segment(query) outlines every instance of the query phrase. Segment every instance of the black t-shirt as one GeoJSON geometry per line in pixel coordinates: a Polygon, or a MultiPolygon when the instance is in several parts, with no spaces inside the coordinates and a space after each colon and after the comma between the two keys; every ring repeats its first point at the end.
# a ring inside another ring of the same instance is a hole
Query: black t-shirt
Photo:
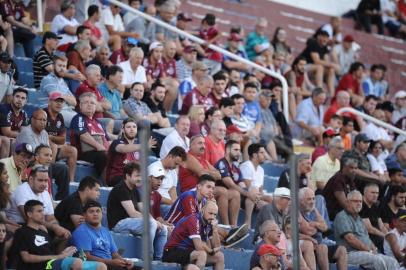
{"type": "MultiPolygon", "coordinates": [[[[142,101],[144,101],[150,109],[152,113],[155,113],[159,111],[161,113],[162,117],[166,118],[167,117],[166,112],[163,106],[163,103],[161,102],[157,103],[159,104],[157,105],[152,101],[151,94],[149,93],[145,93],[143,98],[142,101]]],[[[158,129],[160,128],[159,125],[155,124],[151,124],[151,129],[158,129]]]]}
{"type": "MultiPolygon", "coordinates": [[[[285,187],[289,189],[290,189],[290,180],[289,171],[290,169],[286,170],[281,174],[281,175],[278,181],[278,187],[285,187]]],[[[308,180],[306,176],[304,175],[300,175],[299,177],[298,175],[299,184],[299,188],[307,187],[308,185],[308,180]]]]}
{"type": "Polygon", "coordinates": [[[328,54],[329,50],[328,50],[327,46],[321,47],[318,43],[316,39],[310,39],[307,41],[307,45],[301,55],[306,58],[307,63],[311,64],[314,63],[311,57],[311,53],[315,52],[319,55],[320,59],[323,59],[326,54],[328,54]]]}
{"type": "Polygon", "coordinates": [[[140,201],[140,195],[137,189],[131,191],[124,181],[122,181],[113,188],[110,193],[108,198],[107,207],[107,216],[109,229],[111,229],[120,221],[124,219],[129,217],[126,211],[120,202],[127,201],[131,200],[133,203],[136,210],[139,210],[137,205],[140,201]]]}
{"type": "Polygon", "coordinates": [[[59,221],[60,225],[72,232],[75,228],[74,224],[73,224],[70,216],[73,215],[81,215],[83,214],[83,210],[82,203],[80,199],[78,191],[76,191],[60,202],[57,206],[55,210],[54,214],[57,220],[59,221]]]}
{"type": "Polygon", "coordinates": [[[42,256],[49,255],[55,255],[51,248],[50,240],[49,236],[45,231],[39,230],[34,229],[25,225],[17,230],[14,236],[13,245],[11,251],[16,255],[17,259],[17,269],[22,270],[43,270],[46,266],[46,262],[36,263],[24,263],[21,257],[20,252],[25,251],[33,255],[38,255],[42,256]]]}
{"type": "Polygon", "coordinates": [[[48,108],[45,108],[44,110],[47,114],[47,121],[46,128],[45,128],[48,134],[54,136],[62,136],[66,134],[66,128],[64,123],[64,119],[61,113],[58,113],[55,120],[52,119],[49,113],[48,108]]]}
{"type": "Polygon", "coordinates": [[[390,228],[394,228],[393,224],[393,220],[395,217],[396,213],[394,213],[388,205],[389,204],[386,204],[382,206],[380,210],[380,216],[382,220],[383,223],[388,223],[390,227],[390,228]]]}
{"type": "Polygon", "coordinates": [[[361,218],[366,219],[367,217],[370,221],[372,226],[378,229],[379,229],[378,219],[380,218],[379,213],[379,209],[377,205],[373,205],[370,207],[368,207],[363,201],[362,209],[360,213],[361,218]]]}

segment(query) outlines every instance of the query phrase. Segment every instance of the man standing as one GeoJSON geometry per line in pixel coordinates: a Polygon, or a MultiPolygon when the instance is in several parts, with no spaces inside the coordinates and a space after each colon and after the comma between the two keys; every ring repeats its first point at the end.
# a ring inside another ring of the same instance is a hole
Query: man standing
{"type": "Polygon", "coordinates": [[[217,222],[216,217],[218,210],[216,203],[212,201],[208,201],[199,213],[192,214],[185,217],[177,223],[174,230],[165,245],[163,261],[166,262],[174,262],[180,264],[187,269],[203,269],[208,264],[214,264],[213,269],[218,270],[224,269],[224,256],[220,249],[220,240],[218,235],[217,222]]]}
{"type": "Polygon", "coordinates": [[[358,191],[354,190],[347,194],[348,205],[347,209],[340,211],[337,215],[334,221],[334,233],[338,245],[343,245],[348,250],[348,264],[374,267],[374,269],[385,269],[392,270],[399,269],[399,263],[392,257],[377,253],[377,248],[369,238],[367,229],[362,220],[359,214],[362,208],[362,194],[358,191]]]}

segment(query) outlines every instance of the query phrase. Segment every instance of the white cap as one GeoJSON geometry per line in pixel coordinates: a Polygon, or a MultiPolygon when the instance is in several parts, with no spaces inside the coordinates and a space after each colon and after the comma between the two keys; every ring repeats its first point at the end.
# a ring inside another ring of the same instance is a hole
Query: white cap
{"type": "Polygon", "coordinates": [[[157,161],[148,166],[148,176],[152,176],[157,178],[158,177],[165,176],[165,170],[162,165],[161,161],[157,161]]]}
{"type": "Polygon", "coordinates": [[[273,196],[276,197],[280,197],[289,198],[289,199],[291,198],[290,194],[290,190],[287,188],[283,187],[279,187],[274,190],[273,196]]]}
{"type": "Polygon", "coordinates": [[[163,47],[162,43],[157,41],[155,41],[151,43],[149,47],[149,50],[150,52],[155,49],[159,47],[163,47]]]}
{"type": "Polygon", "coordinates": [[[397,92],[394,97],[396,98],[394,99],[401,98],[405,98],[406,96],[406,92],[405,90],[401,90],[397,92]]]}

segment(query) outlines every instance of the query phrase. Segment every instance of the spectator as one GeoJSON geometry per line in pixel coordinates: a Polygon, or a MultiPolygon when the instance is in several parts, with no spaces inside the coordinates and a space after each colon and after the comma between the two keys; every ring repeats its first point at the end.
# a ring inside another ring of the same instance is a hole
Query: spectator
{"type": "Polygon", "coordinates": [[[340,160],[344,149],[342,141],[340,137],[333,137],[328,144],[328,149],[327,153],[317,158],[313,164],[312,169],[311,176],[311,180],[315,182],[316,188],[318,192],[316,193],[322,193],[326,185],[330,178],[337,173],[340,169],[340,160]]]}
{"type": "Polygon", "coordinates": [[[406,92],[405,90],[401,90],[397,92],[394,97],[395,101],[394,104],[396,109],[395,110],[392,115],[392,117],[391,122],[395,124],[401,119],[406,116],[406,92]]]}
{"type": "Polygon", "coordinates": [[[65,101],[64,105],[62,109],[61,113],[64,119],[65,126],[69,126],[72,119],[76,114],[75,108],[77,103],[76,99],[70,90],[64,79],[64,74],[66,73],[67,63],[67,58],[63,56],[54,56],[54,72],[50,73],[41,80],[40,91],[44,93],[46,92],[49,97],[52,93],[56,92],[60,93],[65,101]]]}
{"type": "MultiPolygon", "coordinates": [[[[208,67],[202,62],[198,61],[194,61],[191,65],[191,76],[186,77],[180,84],[179,87],[179,93],[182,101],[188,93],[192,91],[195,87],[196,88],[197,84],[201,79],[207,75],[208,71],[208,67]]],[[[180,109],[182,106],[182,102],[181,102],[177,104],[180,109]]],[[[185,61],[188,56],[184,56],[185,61]]],[[[190,56],[192,58],[193,56],[194,55],[190,56]]]]}
{"type": "Polygon", "coordinates": [[[33,58],[34,83],[35,88],[39,89],[41,81],[45,76],[54,71],[53,54],[57,47],[59,37],[55,33],[51,32],[45,32],[43,38],[42,42],[43,46],[40,50],[36,52],[33,58]]]}
{"type": "MultiPolygon", "coordinates": [[[[225,156],[226,149],[225,144],[226,126],[223,120],[214,120],[211,124],[210,131],[209,135],[205,137],[205,152],[204,157],[210,164],[214,166],[217,162],[225,156]]],[[[220,204],[220,209],[220,213],[222,213],[220,204]]]]}
{"type": "MultiPolygon", "coordinates": [[[[48,230],[53,232],[56,238],[67,240],[71,235],[68,230],[60,226],[54,215],[54,210],[51,196],[47,190],[48,180],[49,182],[48,167],[41,165],[35,165],[32,169],[27,182],[19,185],[12,195],[10,208],[6,212],[8,218],[13,221],[20,224],[22,223],[29,222],[29,218],[23,210],[26,203],[30,200],[39,200],[44,206],[45,220],[41,220],[41,222],[48,230]]],[[[64,246],[60,241],[60,247],[64,246]]]]}
{"type": "Polygon", "coordinates": [[[333,220],[337,214],[343,209],[348,209],[349,205],[348,206],[347,195],[350,191],[355,189],[354,179],[356,171],[358,168],[358,161],[353,158],[341,158],[341,169],[329,179],[324,188],[323,193],[324,198],[325,198],[330,220],[333,220]]]}
{"type": "Polygon", "coordinates": [[[340,66],[331,61],[329,57],[329,50],[327,46],[329,35],[325,30],[319,29],[316,33],[314,38],[309,39],[306,47],[301,54],[306,60],[309,65],[308,71],[314,73],[316,86],[319,87],[323,87],[323,79],[324,75],[328,76],[326,82],[329,96],[334,96],[334,86],[335,74],[340,71],[340,66]]]}
{"type": "MultiPolygon", "coordinates": [[[[90,47],[91,45],[91,50],[92,50],[92,46],[90,42],[91,32],[90,28],[87,28],[89,27],[83,25],[79,25],[76,30],[77,41],[76,42],[67,44],[68,46],[67,50],[66,48],[66,53],[67,55],[70,51],[74,50],[74,48],[77,42],[78,41],[82,40],[83,41],[89,42],[90,47]]],[[[92,51],[91,55],[92,58],[94,55],[92,51]]]]}
{"type": "Polygon", "coordinates": [[[124,92],[124,88],[121,84],[123,75],[123,70],[119,66],[113,65],[108,67],[106,73],[106,80],[102,83],[97,86],[100,93],[104,98],[107,101],[111,104],[111,109],[104,112],[104,114],[110,118],[117,120],[126,119],[127,115],[122,107],[122,98],[120,94],[124,92]]]}
{"type": "Polygon", "coordinates": [[[405,34],[406,32],[406,27],[399,19],[399,14],[396,2],[391,0],[383,0],[381,1],[380,1],[382,16],[382,21],[384,25],[389,31],[390,35],[395,36],[395,37],[399,34],[405,34]]]}
{"type": "MultiPolygon", "coordinates": [[[[229,37],[228,38],[228,46],[226,49],[230,52],[239,56],[245,59],[247,59],[247,55],[243,49],[242,44],[243,38],[237,33],[231,33],[229,37]]],[[[230,69],[236,70],[242,73],[247,72],[249,71],[249,67],[245,64],[238,61],[236,61],[224,55],[223,58],[223,67],[227,70],[232,70],[230,69]]]]}
{"type": "MultiPolygon", "coordinates": [[[[71,51],[67,53],[68,63],[68,69],[74,73],[79,73],[83,75],[86,73],[86,67],[85,63],[90,60],[91,47],[88,41],[82,40],[78,40],[74,46],[74,50],[71,51]]],[[[72,91],[77,90],[75,89],[71,89],[72,91]]]]}
{"type": "Polygon", "coordinates": [[[281,53],[285,55],[288,64],[292,62],[292,57],[291,53],[292,53],[291,47],[287,44],[286,37],[287,39],[287,34],[285,30],[281,27],[277,27],[275,30],[271,44],[273,45],[275,54],[276,53],[281,53]]]}
{"type": "MultiPolygon", "coordinates": [[[[308,187],[312,187],[313,189],[313,184],[310,179],[311,169],[312,169],[311,164],[310,156],[309,154],[301,153],[297,158],[297,171],[296,169],[297,174],[296,178],[298,182],[299,186],[299,188],[308,187]]],[[[290,189],[291,184],[290,182],[291,176],[289,175],[290,173],[290,169],[285,169],[282,173],[279,178],[278,185],[278,187],[284,187],[290,189]]]]}
{"type": "MultiPolygon", "coordinates": [[[[99,66],[101,70],[102,77],[105,78],[107,77],[107,72],[109,68],[109,67],[113,65],[109,58],[110,52],[110,48],[106,45],[101,45],[96,48],[96,53],[94,59],[91,60],[86,63],[87,66],[94,64],[99,66]]],[[[122,93],[124,92],[124,87],[120,86],[118,90],[122,93]]]]}
{"type": "MultiPolygon", "coordinates": [[[[324,124],[328,124],[330,121],[332,116],[336,114],[339,109],[347,107],[351,107],[350,102],[350,95],[348,92],[344,91],[339,91],[336,96],[335,102],[333,101],[329,108],[326,111],[324,115],[323,120],[324,124]]],[[[352,114],[348,113],[343,113],[342,115],[353,119],[354,117],[352,114]]]]}
{"type": "MultiPolygon", "coordinates": [[[[372,95],[368,95],[365,99],[362,105],[363,106],[358,107],[357,109],[362,112],[368,115],[372,116],[372,115],[377,107],[379,100],[376,96],[372,95]]],[[[367,124],[366,123],[365,121],[359,126],[363,127],[367,124]]]]}
{"type": "Polygon", "coordinates": [[[144,59],[144,63],[143,64],[146,69],[147,79],[149,85],[151,85],[153,81],[166,78],[167,74],[162,60],[163,50],[163,44],[159,42],[155,41],[150,44],[148,54],[148,58],[144,59]]]}
{"type": "Polygon", "coordinates": [[[340,130],[342,126],[342,117],[339,115],[336,114],[332,116],[329,122],[328,124],[327,122],[327,129],[331,129],[334,132],[338,133],[340,130]]]}
{"type": "Polygon", "coordinates": [[[278,261],[280,256],[282,255],[281,251],[276,247],[272,245],[264,244],[259,247],[259,248],[257,252],[259,258],[257,266],[250,269],[256,270],[267,269],[271,269],[280,270],[281,266],[278,261]]]}
{"type": "Polygon", "coordinates": [[[189,110],[192,105],[203,105],[206,110],[213,106],[214,106],[214,101],[210,94],[214,83],[212,77],[208,75],[204,75],[198,80],[195,88],[184,97],[182,106],[180,114],[186,114],[189,110]]]}
{"type": "Polygon", "coordinates": [[[313,190],[307,187],[300,189],[298,194],[299,200],[299,206],[301,215],[299,217],[299,230],[304,241],[305,240],[309,240],[313,242],[315,246],[315,252],[317,260],[317,263],[320,269],[329,269],[329,261],[335,261],[338,269],[347,269],[347,252],[344,246],[336,246],[338,245],[328,246],[322,242],[322,233],[328,231],[328,226],[323,218],[315,206],[315,195],[313,190]]]}
{"type": "Polygon", "coordinates": [[[393,162],[399,166],[403,172],[403,176],[406,177],[406,142],[402,143],[396,147],[394,153],[390,154],[386,159],[385,161],[388,167],[389,167],[389,163],[393,162]]]}
{"type": "Polygon", "coordinates": [[[31,145],[24,143],[16,146],[13,153],[11,157],[1,159],[0,162],[4,163],[4,165],[8,174],[8,182],[10,186],[10,192],[14,192],[17,187],[21,185],[22,181],[26,179],[23,173],[27,167],[34,154],[34,151],[31,145]]]}
{"type": "Polygon", "coordinates": [[[159,155],[161,159],[165,157],[172,148],[176,146],[181,146],[185,151],[189,151],[190,140],[187,136],[188,133],[189,135],[190,127],[190,121],[188,117],[186,116],[181,116],[176,119],[175,126],[175,130],[174,130],[163,140],[159,155]]]}
{"type": "Polygon", "coordinates": [[[406,189],[402,186],[397,186],[395,185],[390,188],[390,200],[388,203],[384,204],[381,205],[380,214],[381,212],[381,218],[384,225],[388,231],[394,228],[393,220],[398,212],[402,209],[405,209],[406,193],[406,189]]]}
{"type": "MultiPolygon", "coordinates": [[[[130,37],[125,39],[122,42],[121,48],[112,52],[110,59],[112,63],[118,65],[123,62],[127,61],[129,58],[131,49],[137,46],[138,44],[138,40],[130,37]]],[[[142,60],[141,58],[141,62],[142,64],[142,60]]]]}
{"type": "Polygon", "coordinates": [[[65,51],[67,48],[67,46],[63,46],[77,41],[76,31],[79,25],[80,25],[78,21],[74,18],[76,9],[75,8],[75,3],[70,0],[64,0],[61,5],[61,14],[56,15],[53,19],[51,25],[51,32],[61,36],[62,38],[58,44],[58,49],[65,51]]]}
{"type": "Polygon", "coordinates": [[[186,161],[186,153],[184,149],[179,146],[174,146],[169,152],[166,157],[151,164],[149,168],[157,167],[162,168],[165,172],[165,176],[163,180],[161,185],[158,190],[159,194],[162,196],[161,205],[160,209],[163,217],[164,217],[178,197],[177,193],[178,175],[178,168],[181,163],[186,161]]]}
{"type": "Polygon", "coordinates": [[[332,45],[339,44],[343,41],[342,32],[342,22],[341,17],[334,17],[334,16],[330,18],[330,22],[326,24],[322,25],[320,29],[321,29],[327,32],[329,35],[330,42],[332,45]]]}
{"type": "Polygon", "coordinates": [[[353,36],[350,35],[346,35],[342,41],[342,43],[340,44],[335,45],[332,52],[332,58],[334,62],[340,66],[340,70],[338,74],[339,75],[341,76],[349,72],[351,64],[352,64],[358,59],[358,55],[355,49],[354,48],[354,40],[353,36]]]}
{"type": "Polygon", "coordinates": [[[239,94],[235,94],[231,97],[234,102],[233,114],[231,118],[231,120],[232,124],[236,126],[246,137],[250,138],[254,141],[258,139],[260,130],[255,129],[256,126],[254,122],[250,121],[243,113],[245,105],[245,100],[243,95],[239,94]]]}
{"type": "MultiPolygon", "coordinates": [[[[107,214],[109,229],[117,233],[128,233],[142,235],[143,233],[144,221],[141,211],[142,207],[141,196],[137,190],[141,182],[140,168],[138,164],[134,163],[129,163],[125,165],[123,172],[124,179],[113,188],[109,195],[107,206],[107,214]]],[[[167,227],[162,223],[155,219],[151,216],[149,221],[150,227],[150,241],[151,249],[149,252],[150,257],[158,260],[162,259],[163,250],[167,236],[167,227]]],[[[158,171],[148,172],[154,176],[159,177],[164,177],[164,170],[156,170],[158,171]]]]}
{"type": "Polygon", "coordinates": [[[147,81],[146,73],[145,69],[142,65],[144,54],[141,48],[135,47],[130,50],[129,56],[129,60],[121,63],[119,65],[123,70],[123,79],[122,83],[125,88],[130,88],[135,82],[140,83],[146,85],[147,81]]]}
{"type": "Polygon", "coordinates": [[[159,116],[161,120],[159,124],[155,124],[151,125],[151,129],[156,129],[170,127],[171,125],[168,117],[167,116],[166,111],[163,105],[163,102],[165,98],[166,94],[166,89],[164,85],[159,81],[154,82],[152,85],[149,93],[145,93],[143,100],[148,106],[152,113],[157,115],[159,116]]]}
{"type": "Polygon", "coordinates": [[[312,164],[321,156],[322,156],[328,152],[328,146],[331,140],[332,139],[337,136],[333,129],[329,128],[328,128],[323,132],[322,136],[323,140],[323,144],[316,147],[311,156],[312,164]]]}
{"type": "Polygon", "coordinates": [[[232,122],[231,117],[233,116],[235,103],[233,99],[229,98],[223,98],[220,102],[220,103],[219,107],[222,115],[222,118],[225,123],[227,127],[234,126],[232,122]]]}
{"type": "Polygon", "coordinates": [[[216,203],[209,200],[198,213],[190,215],[184,218],[176,225],[165,246],[163,261],[166,262],[175,262],[180,264],[188,269],[203,269],[207,263],[212,264],[215,269],[224,269],[224,256],[220,249],[220,240],[218,234],[217,222],[216,217],[218,210],[216,203]]]}
{"type": "Polygon", "coordinates": [[[283,187],[281,188],[277,188],[274,190],[272,203],[268,204],[261,208],[257,216],[255,229],[254,236],[254,241],[258,239],[259,233],[259,229],[264,222],[268,220],[273,220],[278,226],[280,228],[283,226],[285,218],[287,217],[290,200],[291,197],[289,189],[283,187]]]}
{"type": "Polygon", "coordinates": [[[404,251],[405,247],[405,235],[406,229],[405,225],[406,211],[402,209],[397,214],[394,223],[394,229],[390,230],[385,236],[384,247],[384,252],[385,254],[394,258],[402,265],[404,261],[405,257],[404,251]]]}
{"type": "Polygon", "coordinates": [[[405,179],[403,175],[403,173],[399,165],[395,163],[391,163],[389,164],[388,165],[388,172],[390,180],[390,181],[385,184],[380,190],[380,197],[379,195],[380,200],[380,204],[384,204],[390,201],[391,193],[390,195],[391,187],[395,185],[400,186],[402,186],[405,181],[405,179]]]}
{"type": "Polygon", "coordinates": [[[386,71],[386,67],[384,65],[380,64],[374,64],[373,66],[372,64],[370,71],[370,75],[365,78],[362,82],[362,88],[365,96],[372,95],[373,95],[381,99],[385,99],[388,93],[388,83],[385,79],[384,81],[384,76],[386,71]]]}
{"type": "Polygon", "coordinates": [[[87,20],[83,22],[83,26],[85,26],[89,28],[91,33],[90,38],[90,42],[92,46],[96,47],[101,46],[106,46],[101,44],[103,44],[102,33],[100,29],[97,25],[100,20],[101,16],[100,9],[98,5],[90,5],[88,8],[87,12],[88,18],[87,20]]]}
{"type": "Polygon", "coordinates": [[[15,70],[14,72],[11,68],[11,64],[14,62],[10,56],[7,52],[2,52],[0,55],[0,103],[6,103],[3,101],[7,101],[11,100],[12,95],[13,91],[13,88],[15,84],[12,77],[13,77],[15,70]],[[12,74],[9,73],[12,72],[12,74]]]}
{"type": "Polygon", "coordinates": [[[355,108],[363,103],[364,95],[363,91],[361,89],[361,82],[364,76],[364,65],[359,62],[354,62],[350,67],[348,73],[343,76],[340,80],[336,89],[336,94],[341,91],[346,91],[350,94],[351,102],[355,108]]]}
{"type": "MultiPolygon", "coordinates": [[[[31,145],[35,149],[38,145],[42,144],[46,145],[50,145],[49,138],[48,134],[45,129],[47,121],[47,116],[44,110],[38,109],[34,111],[30,120],[31,124],[25,127],[22,127],[21,131],[18,135],[16,139],[16,144],[26,143],[31,145]]],[[[51,146],[56,150],[54,145],[51,146]]]]}
{"type": "Polygon", "coordinates": [[[362,0],[359,4],[356,10],[356,16],[357,22],[367,33],[371,33],[371,25],[375,23],[378,29],[378,34],[383,35],[384,33],[384,27],[382,19],[382,13],[380,3],[380,1],[375,0],[371,1],[367,0],[362,0]]]}
{"type": "MultiPolygon", "coordinates": [[[[180,2],[172,1],[167,1],[160,5],[155,5],[159,14],[155,17],[158,19],[163,21],[164,22],[176,27],[176,16],[180,2]]],[[[173,32],[161,26],[157,25],[155,31],[155,38],[157,41],[162,42],[169,40],[174,41],[178,43],[178,38],[179,40],[178,34],[173,32]]],[[[181,45],[176,45],[179,46],[181,45]]]]}
{"type": "Polygon", "coordinates": [[[381,253],[383,253],[383,245],[385,236],[388,232],[387,228],[384,225],[380,216],[380,212],[378,206],[379,186],[375,184],[367,184],[364,189],[363,203],[361,212],[359,214],[363,221],[365,225],[371,240],[381,253]]]}
{"type": "MultiPolygon", "coordinates": [[[[244,89],[243,93],[245,101],[243,113],[242,113],[247,119],[255,124],[255,135],[256,133],[259,138],[259,134],[262,127],[262,122],[260,105],[259,105],[257,97],[258,90],[256,85],[252,83],[247,83],[244,85],[244,89]]],[[[275,155],[271,157],[275,159],[276,159],[276,152],[275,155]]]]}
{"type": "Polygon", "coordinates": [[[84,215],[83,207],[87,202],[91,201],[95,201],[99,199],[100,195],[100,185],[97,179],[90,176],[87,176],[81,179],[77,190],[71,194],[57,205],[55,209],[55,216],[61,225],[63,227],[67,229],[72,233],[78,226],[84,222],[83,213],[84,215]]]}
{"type": "Polygon", "coordinates": [[[367,157],[371,165],[371,171],[376,174],[380,175],[386,179],[386,181],[390,181],[386,165],[384,160],[381,155],[382,155],[384,148],[384,146],[378,141],[371,141],[368,151],[367,157]]]}
{"type": "Polygon", "coordinates": [[[219,172],[221,176],[220,180],[216,182],[215,197],[219,207],[219,213],[222,224],[229,225],[233,227],[237,226],[237,221],[241,200],[241,196],[249,197],[253,201],[257,201],[257,193],[250,194],[246,189],[246,186],[243,180],[240,169],[233,163],[238,161],[241,156],[241,148],[240,144],[233,140],[229,140],[225,147],[226,151],[224,157],[220,159],[213,165],[219,172]]]}
{"type": "Polygon", "coordinates": [[[162,57],[163,65],[164,63],[165,72],[168,78],[177,79],[177,75],[176,70],[177,72],[176,63],[176,58],[175,60],[176,52],[176,43],[172,41],[167,41],[163,43],[164,48],[162,57]]]}
{"type": "Polygon", "coordinates": [[[196,135],[202,134],[203,136],[203,128],[205,117],[205,111],[203,105],[194,105],[189,109],[188,116],[191,122],[190,130],[188,136],[188,137],[192,137],[196,135]]]}
{"type": "Polygon", "coordinates": [[[217,169],[213,167],[205,157],[204,155],[205,151],[205,141],[203,135],[198,135],[191,138],[190,143],[190,150],[188,151],[187,158],[186,162],[180,166],[179,171],[179,175],[181,191],[182,192],[195,188],[197,184],[199,177],[203,174],[209,174],[217,180],[221,180],[221,176],[217,169]]]}
{"type": "Polygon", "coordinates": [[[4,104],[0,105],[0,130],[2,135],[11,138],[16,138],[20,131],[22,126],[27,126],[29,121],[28,116],[26,112],[23,108],[27,102],[28,95],[28,91],[23,88],[16,88],[13,92],[12,100],[11,100],[10,104],[4,104]]]}
{"type": "MultiPolygon", "coordinates": [[[[195,47],[191,45],[187,46],[183,49],[182,57],[176,62],[176,71],[177,77],[179,82],[182,82],[188,78],[192,78],[192,69],[193,65],[196,61],[197,53],[197,51],[195,47]]],[[[181,93],[184,95],[187,93],[181,93]]],[[[182,89],[180,86],[179,90],[182,89]]],[[[189,87],[190,89],[194,87],[189,87]]]]}
{"type": "MultiPolygon", "coordinates": [[[[143,17],[134,14],[130,12],[126,12],[123,18],[125,27],[125,31],[130,32],[137,34],[139,38],[137,39],[140,43],[140,47],[147,48],[150,43],[155,39],[156,24],[144,19],[143,17]]],[[[149,5],[144,7],[144,12],[154,17],[156,13],[156,9],[153,5],[149,5]]],[[[135,0],[133,1],[129,1],[129,5],[134,7],[136,9],[140,9],[141,5],[140,0],[135,0]]]]}
{"type": "MultiPolygon", "coordinates": [[[[108,158],[106,172],[106,183],[110,186],[114,186],[119,183],[123,180],[123,165],[128,163],[138,161],[139,159],[140,144],[138,143],[137,134],[137,125],[135,120],[131,118],[127,118],[127,119],[123,121],[121,135],[118,139],[114,140],[109,147],[108,152],[108,158]]],[[[156,141],[150,138],[149,145],[152,149],[155,145],[156,141]]]]}
{"type": "Polygon", "coordinates": [[[339,134],[343,141],[344,149],[346,151],[351,149],[352,147],[352,133],[354,129],[354,122],[351,118],[347,117],[343,117],[343,125],[341,129],[339,134]]]}
{"type": "Polygon", "coordinates": [[[133,269],[133,262],[125,259],[121,257],[118,252],[118,249],[108,229],[101,225],[102,215],[102,208],[99,202],[93,201],[89,201],[83,206],[84,222],[80,225],[79,225],[72,235],[72,242],[78,250],[83,250],[83,251],[88,261],[96,261],[108,265],[109,267],[121,269],[133,269]]]}
{"type": "Polygon", "coordinates": [[[106,178],[102,176],[105,172],[105,168],[107,163],[107,157],[106,150],[109,144],[107,140],[106,134],[98,120],[94,116],[96,111],[97,103],[96,96],[90,92],[85,92],[79,98],[79,105],[80,111],[72,120],[70,127],[70,141],[73,146],[77,147],[78,151],[78,159],[93,163],[97,174],[104,179],[106,178]]]}
{"type": "Polygon", "coordinates": [[[268,22],[266,18],[261,17],[257,19],[255,27],[255,31],[251,32],[247,35],[245,47],[246,52],[249,59],[252,60],[256,58],[258,56],[266,49],[270,47],[270,42],[268,38],[266,37],[265,32],[268,27],[268,22]]]}
{"type": "Polygon", "coordinates": [[[297,107],[296,128],[296,133],[301,138],[306,140],[313,144],[318,144],[322,142],[323,124],[323,118],[325,110],[323,105],[326,99],[326,95],[325,91],[321,88],[317,88],[313,90],[311,98],[306,99],[301,102],[297,107]]]}
{"type": "Polygon", "coordinates": [[[226,74],[221,71],[220,71],[213,75],[213,79],[214,83],[211,94],[211,96],[216,106],[218,109],[221,99],[229,96],[227,92],[226,91],[228,78],[227,78],[226,74]]]}
{"type": "MultiPolygon", "coordinates": [[[[184,31],[188,31],[188,23],[194,20],[192,18],[189,14],[185,13],[181,12],[183,13],[178,13],[176,23],[176,27],[184,31]]],[[[190,40],[184,36],[180,34],[179,38],[181,45],[184,47],[190,46],[192,44],[190,40]]]]}
{"type": "Polygon", "coordinates": [[[348,205],[348,209],[340,211],[334,221],[334,229],[335,239],[337,239],[337,244],[346,247],[348,254],[348,264],[360,265],[362,266],[369,265],[376,269],[398,269],[399,265],[395,259],[385,255],[377,253],[377,248],[369,238],[367,229],[362,220],[359,214],[362,208],[362,194],[358,191],[352,191],[347,195],[348,205]]]}
{"type": "Polygon", "coordinates": [[[14,42],[23,44],[24,49],[25,57],[32,58],[34,55],[34,40],[36,36],[36,31],[33,23],[30,18],[26,14],[27,11],[22,2],[17,2],[10,0],[6,0],[1,3],[0,7],[0,11],[2,18],[10,24],[13,34],[13,38],[14,42]]]}
{"type": "Polygon", "coordinates": [[[19,269],[60,269],[61,265],[70,269],[82,269],[85,267],[91,269],[103,270],[107,269],[105,265],[101,263],[97,263],[88,261],[84,262],[78,258],[72,256],[78,251],[74,246],[70,246],[65,249],[57,256],[51,245],[51,239],[47,231],[43,227],[43,222],[46,217],[46,206],[40,201],[32,199],[34,200],[28,200],[25,204],[21,206],[25,216],[27,217],[27,223],[17,231],[14,236],[14,243],[11,249],[18,260],[16,267],[19,269]]]}
{"type": "MultiPolygon", "coordinates": [[[[394,142],[392,138],[389,135],[387,130],[371,122],[368,122],[366,126],[363,128],[362,132],[363,132],[370,135],[371,140],[375,141],[379,141],[383,147],[389,151],[393,149],[394,142]]],[[[379,120],[384,121],[386,121],[385,112],[381,109],[377,109],[373,112],[372,116],[379,120]]]]}

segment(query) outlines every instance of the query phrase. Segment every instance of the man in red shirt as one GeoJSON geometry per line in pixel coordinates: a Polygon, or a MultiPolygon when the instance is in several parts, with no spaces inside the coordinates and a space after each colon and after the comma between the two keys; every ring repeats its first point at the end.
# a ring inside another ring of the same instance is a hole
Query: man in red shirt
{"type": "Polygon", "coordinates": [[[224,157],[225,153],[225,146],[224,141],[226,133],[226,126],[223,120],[214,120],[210,127],[210,134],[205,137],[205,152],[204,156],[207,161],[213,166],[218,160],[224,157]]]}
{"type": "MultiPolygon", "coordinates": [[[[337,111],[341,108],[347,107],[351,107],[350,102],[350,94],[346,91],[339,91],[336,96],[336,100],[332,103],[325,113],[324,115],[323,122],[327,125],[330,121],[331,117],[336,114],[337,111]]],[[[347,112],[340,115],[345,116],[355,119],[355,116],[352,114],[347,112]]]]}
{"type": "Polygon", "coordinates": [[[205,150],[205,141],[203,135],[197,135],[192,137],[190,143],[190,149],[187,155],[187,159],[184,165],[179,166],[179,176],[181,191],[182,192],[195,188],[198,182],[198,177],[204,174],[210,174],[214,179],[219,180],[221,179],[221,175],[209,162],[204,156],[205,150]]]}
{"type": "Polygon", "coordinates": [[[204,75],[197,83],[197,85],[192,91],[187,94],[183,100],[182,108],[180,112],[180,114],[184,115],[188,113],[189,109],[192,105],[203,105],[206,111],[207,110],[211,107],[214,106],[214,102],[210,94],[214,83],[212,77],[208,75],[204,75]]]}
{"type": "Polygon", "coordinates": [[[177,79],[176,68],[176,62],[175,58],[176,52],[176,45],[174,41],[169,40],[164,43],[164,48],[163,52],[162,59],[164,66],[166,75],[174,79],[177,79]]]}
{"type": "Polygon", "coordinates": [[[349,72],[342,77],[336,89],[336,94],[341,91],[345,91],[349,93],[351,98],[352,105],[355,107],[362,105],[363,100],[364,98],[364,94],[361,88],[361,84],[365,68],[363,64],[359,62],[354,62],[350,67],[349,72]]]}

